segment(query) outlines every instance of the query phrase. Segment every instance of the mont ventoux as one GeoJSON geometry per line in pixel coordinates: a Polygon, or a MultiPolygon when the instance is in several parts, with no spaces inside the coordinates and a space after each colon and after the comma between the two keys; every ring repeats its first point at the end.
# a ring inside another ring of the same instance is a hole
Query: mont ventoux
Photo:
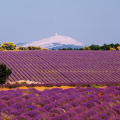
{"type": "Polygon", "coordinates": [[[85,46],[83,43],[82,43],[72,38],[71,37],[58,35],[56,34],[57,35],[48,38],[36,41],[35,41],[28,43],[20,43],[16,44],[17,46],[17,48],[21,46],[23,47],[34,46],[41,47],[43,49],[44,48],[48,48],[50,50],[54,49],[58,50],[60,48],[61,49],[65,48],[69,48],[69,47],[73,49],[75,48],[79,48],[77,49],[82,48],[85,46]]]}

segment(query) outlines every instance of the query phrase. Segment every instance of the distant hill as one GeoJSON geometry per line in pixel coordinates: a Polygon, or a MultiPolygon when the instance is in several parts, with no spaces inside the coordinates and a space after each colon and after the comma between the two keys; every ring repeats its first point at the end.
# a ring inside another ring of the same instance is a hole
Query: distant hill
{"type": "Polygon", "coordinates": [[[17,45],[17,48],[25,44],[26,44],[26,42],[24,43],[19,43],[15,44],[17,45]]]}
{"type": "Polygon", "coordinates": [[[65,48],[69,48],[69,47],[74,49],[75,48],[83,48],[84,46],[85,45],[80,42],[70,37],[66,36],[57,35],[55,36],[54,36],[44,39],[36,41],[35,41],[28,43],[23,44],[25,43],[23,43],[19,44],[21,43],[17,44],[17,49],[19,46],[19,45],[23,47],[34,46],[38,46],[42,48],[48,48],[50,50],[54,49],[53,48],[57,50],[60,48],[60,49],[65,48]]]}

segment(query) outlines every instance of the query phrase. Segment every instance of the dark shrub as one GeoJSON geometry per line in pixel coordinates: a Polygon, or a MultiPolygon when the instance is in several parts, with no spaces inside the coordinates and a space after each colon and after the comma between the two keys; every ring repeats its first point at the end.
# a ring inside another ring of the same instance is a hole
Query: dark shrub
{"type": "Polygon", "coordinates": [[[5,83],[9,76],[12,72],[11,69],[7,69],[6,67],[7,66],[2,63],[0,66],[0,84],[5,84],[5,83]]]}

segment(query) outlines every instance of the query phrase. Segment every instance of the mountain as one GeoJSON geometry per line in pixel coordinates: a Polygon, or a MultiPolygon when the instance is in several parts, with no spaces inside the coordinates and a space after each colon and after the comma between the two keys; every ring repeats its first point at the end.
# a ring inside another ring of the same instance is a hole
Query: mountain
{"type": "Polygon", "coordinates": [[[42,48],[49,48],[47,49],[52,50],[53,48],[57,50],[60,48],[60,49],[65,48],[69,48],[69,47],[74,49],[75,48],[83,48],[84,46],[82,43],[70,37],[66,36],[65,36],[58,35],[54,36],[44,39],[36,41],[35,41],[25,44],[20,45],[23,47],[34,46],[38,46],[42,48]]]}
{"type": "Polygon", "coordinates": [[[19,43],[15,44],[17,45],[17,48],[25,44],[26,44],[26,42],[24,43],[19,43]]]}

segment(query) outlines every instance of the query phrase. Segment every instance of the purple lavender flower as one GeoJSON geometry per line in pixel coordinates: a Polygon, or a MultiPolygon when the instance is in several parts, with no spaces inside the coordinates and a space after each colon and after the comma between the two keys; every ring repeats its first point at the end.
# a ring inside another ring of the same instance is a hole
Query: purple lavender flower
{"type": "Polygon", "coordinates": [[[8,106],[16,109],[21,109],[23,107],[19,104],[15,104],[8,106]]]}
{"type": "Polygon", "coordinates": [[[60,92],[64,89],[60,88],[53,88],[48,91],[55,92],[60,92]]]}
{"type": "Polygon", "coordinates": [[[51,118],[49,117],[50,115],[47,111],[46,113],[39,115],[35,116],[32,120],[49,120],[51,118]]]}
{"type": "Polygon", "coordinates": [[[58,100],[55,102],[60,106],[68,103],[69,101],[69,99],[65,98],[58,100]]]}
{"type": "Polygon", "coordinates": [[[13,98],[15,102],[13,103],[17,102],[15,103],[20,102],[25,101],[23,100],[25,99],[20,96],[13,98]]]}
{"type": "Polygon", "coordinates": [[[12,98],[9,97],[11,96],[4,96],[0,98],[5,101],[6,101],[12,98]]]}
{"type": "Polygon", "coordinates": [[[9,105],[12,107],[16,109],[20,109],[24,107],[25,105],[20,102],[21,103],[16,103],[12,105],[9,105]]]}
{"type": "Polygon", "coordinates": [[[102,102],[107,102],[112,99],[113,99],[113,96],[109,95],[104,95],[97,98],[102,102]]]}
{"type": "Polygon", "coordinates": [[[70,110],[73,106],[69,104],[66,104],[60,107],[66,111],[70,110]]]}
{"type": "Polygon", "coordinates": [[[35,91],[34,94],[40,96],[41,94],[41,92],[39,91],[35,91]]]}
{"type": "Polygon", "coordinates": [[[54,106],[47,104],[49,105],[45,105],[44,108],[47,112],[48,111],[52,109],[53,107],[54,106]]]}
{"type": "Polygon", "coordinates": [[[90,120],[104,120],[100,117],[96,116],[89,119],[90,120]]]}
{"type": "Polygon", "coordinates": [[[20,102],[25,105],[33,105],[37,103],[36,100],[35,100],[32,98],[29,99],[24,101],[20,102]]]}
{"type": "Polygon", "coordinates": [[[54,102],[56,99],[54,99],[51,95],[51,97],[47,99],[48,103],[54,102]]]}
{"type": "Polygon", "coordinates": [[[80,105],[86,107],[90,109],[91,107],[91,105],[87,103],[84,103],[80,105]]]}
{"type": "Polygon", "coordinates": [[[31,95],[27,94],[28,95],[24,95],[23,97],[26,101],[27,100],[32,97],[31,95]]]}
{"type": "Polygon", "coordinates": [[[116,91],[112,93],[116,95],[118,95],[116,96],[120,95],[120,91],[116,91]]]}
{"type": "Polygon", "coordinates": [[[72,101],[74,102],[68,103],[74,107],[76,107],[80,104],[79,103],[75,101],[76,102],[72,101]]]}
{"type": "Polygon", "coordinates": [[[119,120],[120,119],[120,115],[119,114],[116,118],[116,120],[119,120]]]}
{"type": "Polygon", "coordinates": [[[116,106],[115,106],[111,108],[115,111],[119,114],[120,114],[120,108],[116,106]]]}
{"type": "Polygon", "coordinates": [[[61,99],[62,98],[58,95],[55,95],[51,97],[52,99],[57,100],[61,99]]]}
{"type": "Polygon", "coordinates": [[[27,109],[28,111],[33,110],[38,108],[38,107],[34,105],[28,105],[23,108],[27,109]]]}
{"type": "Polygon", "coordinates": [[[89,99],[93,99],[99,96],[98,95],[97,93],[92,93],[89,97],[89,99]]]}
{"type": "Polygon", "coordinates": [[[29,117],[33,118],[39,115],[39,113],[33,110],[31,111],[29,111],[24,114],[25,115],[29,116],[29,117]]]}
{"type": "Polygon", "coordinates": [[[10,114],[16,116],[18,116],[22,114],[22,111],[18,110],[14,110],[16,111],[11,111],[10,114]]]}
{"type": "Polygon", "coordinates": [[[22,109],[17,110],[23,113],[27,112],[28,111],[24,108],[20,108],[22,109]]]}
{"type": "Polygon", "coordinates": [[[77,115],[77,114],[74,110],[70,110],[64,113],[71,118],[77,115]]]}
{"type": "Polygon", "coordinates": [[[37,109],[41,114],[42,112],[42,114],[46,112],[46,109],[43,107],[41,107],[37,109]]]}
{"type": "Polygon", "coordinates": [[[118,87],[115,88],[120,91],[120,86],[118,87]]]}
{"type": "Polygon", "coordinates": [[[69,120],[84,120],[84,118],[82,116],[78,115],[74,117],[69,120]]]}
{"type": "Polygon", "coordinates": [[[50,119],[51,120],[70,120],[70,118],[65,114],[61,114],[59,115],[58,115],[50,119]]]}
{"type": "Polygon", "coordinates": [[[109,115],[109,118],[115,118],[116,116],[114,112],[110,111],[106,112],[108,111],[104,112],[109,115]]]}
{"type": "Polygon", "coordinates": [[[0,120],[4,120],[4,118],[2,114],[0,112],[0,120]]]}
{"type": "Polygon", "coordinates": [[[29,116],[25,115],[20,115],[22,116],[17,116],[12,119],[13,120],[31,120],[31,118],[29,116]]]}
{"type": "Polygon", "coordinates": [[[45,99],[44,102],[45,105],[50,103],[51,102],[50,99],[45,99]]]}
{"type": "Polygon", "coordinates": [[[16,109],[11,107],[7,107],[2,109],[1,108],[0,112],[3,113],[9,114],[10,112],[15,110],[16,109]]]}
{"type": "Polygon", "coordinates": [[[111,109],[107,111],[110,112],[110,117],[111,115],[115,117],[119,115],[117,108],[115,111],[115,109],[111,109]]]}
{"type": "Polygon", "coordinates": [[[73,110],[78,114],[82,113],[90,109],[86,108],[88,107],[82,106],[77,106],[79,107],[75,107],[73,110]]]}
{"type": "Polygon", "coordinates": [[[87,119],[94,116],[97,112],[94,110],[88,110],[90,111],[86,111],[86,112],[82,114],[85,116],[87,116],[87,119]]]}
{"type": "Polygon", "coordinates": [[[66,112],[64,109],[60,108],[54,108],[50,110],[50,112],[58,115],[63,113],[66,112]]]}
{"type": "Polygon", "coordinates": [[[76,95],[71,95],[67,98],[71,101],[75,100],[78,96],[78,94],[74,94],[76,95]]]}
{"type": "Polygon", "coordinates": [[[109,115],[104,113],[102,113],[97,116],[100,117],[103,119],[109,119],[109,115]]]}
{"type": "Polygon", "coordinates": [[[108,106],[112,107],[117,104],[117,101],[115,100],[109,100],[107,103],[108,106]]]}
{"type": "Polygon", "coordinates": [[[48,105],[50,105],[54,107],[52,108],[56,107],[60,107],[56,104],[58,103],[52,102],[48,105]]]}
{"type": "Polygon", "coordinates": [[[35,116],[32,120],[46,120],[44,118],[46,117],[43,115],[39,115],[35,116]]]}
{"type": "Polygon", "coordinates": [[[8,100],[10,101],[5,101],[5,103],[9,106],[15,103],[15,100],[13,99],[8,100]]]}
{"type": "Polygon", "coordinates": [[[43,107],[45,105],[44,100],[40,100],[42,101],[39,101],[35,104],[40,105],[43,107]]]}
{"type": "Polygon", "coordinates": [[[92,99],[94,100],[90,100],[94,102],[94,104],[97,103],[98,105],[101,104],[101,100],[100,102],[99,99],[92,99]]]}
{"type": "Polygon", "coordinates": [[[7,107],[7,104],[3,103],[0,103],[0,110],[7,107]]]}

